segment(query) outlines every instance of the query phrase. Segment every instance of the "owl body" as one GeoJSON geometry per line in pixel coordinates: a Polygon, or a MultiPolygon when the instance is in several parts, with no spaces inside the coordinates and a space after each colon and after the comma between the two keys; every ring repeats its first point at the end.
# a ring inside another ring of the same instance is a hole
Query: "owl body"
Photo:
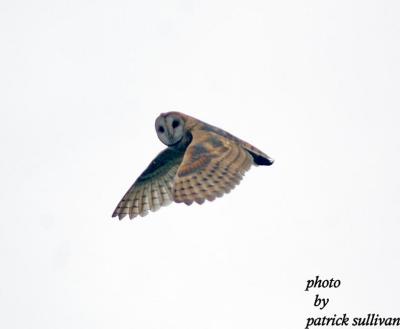
{"type": "Polygon", "coordinates": [[[169,205],[172,201],[189,205],[195,202],[201,204],[206,200],[212,201],[217,197],[229,192],[238,184],[251,165],[271,165],[274,161],[259,149],[221,129],[179,112],[169,112],[160,115],[156,120],[155,125],[158,137],[168,147],[155,158],[127,192],[117,206],[113,214],[121,219],[127,215],[132,219],[138,215],[145,216],[150,211],[156,211],[162,206],[169,205]]]}

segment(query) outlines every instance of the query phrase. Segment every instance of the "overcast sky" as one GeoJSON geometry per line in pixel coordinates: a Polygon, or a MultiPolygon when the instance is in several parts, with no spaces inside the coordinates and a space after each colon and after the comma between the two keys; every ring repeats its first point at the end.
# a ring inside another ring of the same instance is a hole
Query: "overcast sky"
{"type": "Polygon", "coordinates": [[[399,316],[400,274],[400,130],[400,44],[400,4],[396,1],[87,1],[2,1],[0,8],[0,137],[1,141],[0,300],[0,327],[9,329],[126,328],[139,329],[304,328],[307,316],[342,314],[359,317],[373,312],[388,316],[399,316]],[[211,203],[189,206],[173,204],[141,219],[120,221],[110,218],[116,204],[141,172],[164,146],[155,135],[154,121],[160,113],[175,109],[217,126],[253,144],[276,160],[272,167],[253,167],[233,192],[211,203]],[[340,288],[304,292],[306,280],[316,277],[341,279],[340,288]],[[312,305],[317,293],[331,300],[322,312],[312,305]]]}

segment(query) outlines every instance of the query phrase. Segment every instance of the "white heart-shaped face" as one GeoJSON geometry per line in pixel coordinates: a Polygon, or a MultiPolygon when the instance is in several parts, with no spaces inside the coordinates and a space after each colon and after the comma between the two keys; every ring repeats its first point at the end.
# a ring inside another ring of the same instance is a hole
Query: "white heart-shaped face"
{"type": "Polygon", "coordinates": [[[156,119],[155,123],[155,127],[158,137],[164,144],[168,146],[172,146],[180,142],[184,136],[184,120],[176,113],[168,113],[166,114],[162,114],[156,119]]]}

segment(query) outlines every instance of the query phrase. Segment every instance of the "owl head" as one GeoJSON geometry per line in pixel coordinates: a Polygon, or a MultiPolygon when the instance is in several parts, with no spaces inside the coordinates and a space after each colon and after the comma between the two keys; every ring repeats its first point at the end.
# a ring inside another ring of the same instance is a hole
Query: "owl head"
{"type": "Polygon", "coordinates": [[[155,123],[155,127],[157,135],[161,142],[168,146],[173,146],[178,144],[184,139],[185,135],[185,119],[183,115],[178,112],[169,112],[167,113],[163,113],[156,119],[155,123]]]}

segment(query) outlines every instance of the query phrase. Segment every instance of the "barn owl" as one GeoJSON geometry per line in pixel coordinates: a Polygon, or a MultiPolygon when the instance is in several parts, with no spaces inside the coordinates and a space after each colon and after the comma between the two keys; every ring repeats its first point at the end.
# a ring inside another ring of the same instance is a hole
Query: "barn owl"
{"type": "Polygon", "coordinates": [[[201,204],[206,200],[212,201],[217,197],[229,192],[240,182],[246,171],[250,169],[251,165],[272,165],[274,160],[264,153],[248,143],[221,129],[179,112],[168,112],[160,115],[155,122],[155,128],[159,139],[167,146],[150,164],[147,168],[137,179],[118,204],[112,216],[121,219],[127,215],[131,218],[148,215],[149,210],[154,211],[173,202],[182,203],[190,205],[194,202],[201,204]]]}

